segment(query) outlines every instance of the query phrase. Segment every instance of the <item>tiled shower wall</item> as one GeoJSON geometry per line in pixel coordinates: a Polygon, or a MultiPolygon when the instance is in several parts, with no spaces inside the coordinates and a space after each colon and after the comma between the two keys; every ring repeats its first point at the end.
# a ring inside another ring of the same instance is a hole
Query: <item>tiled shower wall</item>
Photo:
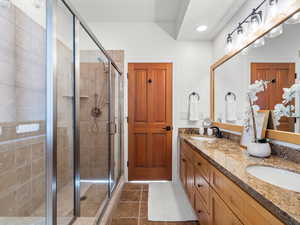
{"type": "MultiPolygon", "coordinates": [[[[34,21],[20,9],[13,5],[9,8],[0,8],[0,26],[1,30],[0,41],[0,156],[0,217],[11,216],[17,217],[34,216],[45,216],[45,106],[46,81],[45,66],[45,29],[34,21]],[[21,134],[16,134],[16,127],[21,124],[34,124],[39,124],[39,130],[35,132],[28,132],[21,134]]],[[[58,104],[65,110],[58,113],[57,148],[58,156],[57,160],[58,164],[58,190],[72,181],[73,175],[72,162],[73,158],[72,145],[72,118],[65,115],[70,115],[68,109],[72,109],[71,92],[72,81],[70,78],[72,65],[65,62],[71,62],[73,51],[57,40],[58,60],[58,84],[62,86],[58,87],[58,104]]]]}
{"type": "MultiPolygon", "coordinates": [[[[88,50],[86,51],[81,51],[80,78],[81,111],[80,112],[80,131],[81,136],[80,145],[80,159],[81,179],[106,179],[108,172],[108,161],[107,163],[108,155],[108,104],[106,104],[102,109],[102,113],[100,117],[96,119],[92,117],[91,110],[95,103],[95,94],[104,97],[108,103],[108,99],[107,83],[108,75],[105,63],[96,62],[98,51],[92,51],[88,50]]],[[[120,68],[124,68],[124,51],[120,50],[110,50],[109,53],[113,59],[117,63],[120,68]]]]}
{"type": "MultiPolygon", "coordinates": [[[[0,69],[1,73],[0,78],[0,216],[24,216],[35,215],[34,211],[45,201],[45,128],[44,120],[45,116],[45,33],[43,28],[32,20],[22,11],[12,5],[9,9],[0,7],[0,25],[1,29],[0,42],[0,69]],[[16,134],[16,127],[21,124],[27,124],[32,123],[39,124],[39,131],[21,134],[16,134]]],[[[44,211],[42,211],[40,216],[44,216],[44,211]]]]}

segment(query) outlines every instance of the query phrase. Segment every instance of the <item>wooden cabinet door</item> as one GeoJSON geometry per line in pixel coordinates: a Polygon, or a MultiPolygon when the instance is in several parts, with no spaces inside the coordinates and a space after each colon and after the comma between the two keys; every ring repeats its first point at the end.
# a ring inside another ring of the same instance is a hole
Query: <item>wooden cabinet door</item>
{"type": "Polygon", "coordinates": [[[180,154],[180,178],[182,183],[184,187],[185,188],[186,188],[187,180],[186,166],[187,162],[185,156],[182,154],[180,154]]]}
{"type": "Polygon", "coordinates": [[[211,225],[242,225],[242,223],[240,221],[232,212],[226,205],[223,201],[218,195],[217,193],[212,190],[211,191],[211,216],[211,225]]]}
{"type": "Polygon", "coordinates": [[[193,206],[194,206],[194,187],[195,189],[194,184],[194,167],[192,162],[188,161],[187,165],[186,163],[186,168],[187,172],[186,170],[187,175],[186,182],[187,183],[186,185],[189,198],[193,206]]]}
{"type": "Polygon", "coordinates": [[[129,143],[128,162],[128,174],[129,180],[172,180],[172,63],[129,63],[128,68],[128,122],[128,139],[129,143]]]}

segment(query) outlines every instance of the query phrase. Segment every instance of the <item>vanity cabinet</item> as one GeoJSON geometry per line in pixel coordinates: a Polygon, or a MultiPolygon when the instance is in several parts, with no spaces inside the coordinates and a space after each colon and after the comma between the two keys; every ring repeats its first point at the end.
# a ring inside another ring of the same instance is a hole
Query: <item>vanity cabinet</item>
{"type": "Polygon", "coordinates": [[[180,177],[183,185],[193,207],[198,216],[200,225],[272,225],[283,225],[283,223],[281,222],[238,186],[205,159],[200,154],[196,149],[182,139],[180,146],[180,177]]]}

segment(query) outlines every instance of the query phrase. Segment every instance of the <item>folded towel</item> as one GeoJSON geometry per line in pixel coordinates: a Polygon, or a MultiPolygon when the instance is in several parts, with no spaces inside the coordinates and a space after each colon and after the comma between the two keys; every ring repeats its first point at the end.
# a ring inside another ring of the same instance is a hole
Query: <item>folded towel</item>
{"type": "Polygon", "coordinates": [[[194,95],[193,94],[190,98],[189,107],[189,120],[192,121],[198,121],[199,119],[199,103],[198,96],[194,95]]]}
{"type": "Polygon", "coordinates": [[[236,100],[235,101],[234,97],[228,97],[225,105],[225,118],[227,122],[235,122],[237,119],[237,112],[236,114],[237,109],[236,100]]]}

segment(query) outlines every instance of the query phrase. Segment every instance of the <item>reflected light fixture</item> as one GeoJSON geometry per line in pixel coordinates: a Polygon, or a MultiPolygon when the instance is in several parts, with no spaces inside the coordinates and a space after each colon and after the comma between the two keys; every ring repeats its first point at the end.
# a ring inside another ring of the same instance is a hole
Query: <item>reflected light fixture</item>
{"type": "Polygon", "coordinates": [[[37,9],[41,8],[43,4],[43,0],[33,0],[33,4],[37,9]]]}
{"type": "Polygon", "coordinates": [[[0,7],[7,8],[9,8],[11,4],[11,1],[9,0],[0,0],[0,7]]]}
{"type": "Polygon", "coordinates": [[[284,23],[288,24],[295,24],[300,23],[300,12],[299,12],[295,14],[291,17],[284,23]]]}
{"type": "Polygon", "coordinates": [[[261,38],[255,41],[252,45],[254,48],[260,47],[264,45],[265,45],[265,39],[266,38],[262,37],[261,38]]]}
{"type": "Polygon", "coordinates": [[[205,25],[201,25],[196,28],[196,29],[198,32],[202,32],[206,31],[208,27],[205,25]]]}
{"type": "Polygon", "coordinates": [[[228,53],[232,51],[233,49],[233,43],[232,34],[228,34],[226,42],[226,52],[228,53]]]}
{"type": "Polygon", "coordinates": [[[278,7],[278,0],[268,0],[267,14],[267,18],[268,20],[272,20],[275,16],[277,16],[279,8],[278,7]]]}
{"type": "Polygon", "coordinates": [[[266,37],[270,38],[274,38],[281,35],[283,32],[283,25],[281,24],[271,30],[266,36],[266,37]]]}

